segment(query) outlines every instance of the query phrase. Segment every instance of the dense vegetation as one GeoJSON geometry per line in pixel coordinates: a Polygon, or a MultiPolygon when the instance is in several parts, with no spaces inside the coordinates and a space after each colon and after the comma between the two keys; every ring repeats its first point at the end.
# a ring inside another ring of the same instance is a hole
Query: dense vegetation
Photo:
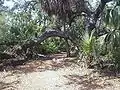
{"type": "Polygon", "coordinates": [[[19,56],[27,56],[28,59],[32,58],[39,53],[44,54],[63,52],[67,52],[68,56],[77,56],[81,59],[86,60],[88,65],[90,66],[94,63],[98,64],[100,65],[102,69],[103,65],[107,61],[112,63],[112,67],[115,67],[116,70],[119,70],[120,66],[120,0],[100,0],[93,8],[90,1],[78,0],[32,0],[19,3],[20,2],[16,0],[12,2],[15,4],[12,8],[7,8],[9,7],[4,6],[4,1],[0,1],[0,55],[1,53],[0,58],[2,59],[6,58],[1,56],[6,53],[14,56],[14,58],[19,56]],[[18,53],[17,54],[18,51],[22,51],[18,53]],[[74,55],[72,55],[73,53],[74,51],[74,55]],[[101,62],[103,62],[101,66],[101,62]],[[29,56],[32,55],[32,57],[29,56]],[[27,54],[29,53],[30,55],[27,54]]]}

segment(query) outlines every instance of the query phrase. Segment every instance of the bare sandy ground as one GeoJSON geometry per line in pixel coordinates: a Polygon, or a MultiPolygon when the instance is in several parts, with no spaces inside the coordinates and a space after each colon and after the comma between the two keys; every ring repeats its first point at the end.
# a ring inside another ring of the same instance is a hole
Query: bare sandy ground
{"type": "Polygon", "coordinates": [[[33,61],[28,63],[24,65],[22,65],[7,71],[1,71],[0,74],[0,90],[120,90],[120,78],[112,76],[109,76],[111,77],[101,75],[97,72],[93,72],[93,70],[92,69],[88,69],[81,67],[74,63],[68,62],[70,63],[66,62],[63,63],[61,58],[59,58],[55,59],[59,61],[55,62],[55,60],[48,60],[41,63],[41,61],[33,61]]]}

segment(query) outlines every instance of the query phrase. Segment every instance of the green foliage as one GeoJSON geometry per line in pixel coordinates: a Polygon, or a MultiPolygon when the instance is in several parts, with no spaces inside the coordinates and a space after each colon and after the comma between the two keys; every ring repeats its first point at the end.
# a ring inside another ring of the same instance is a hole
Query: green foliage
{"type": "Polygon", "coordinates": [[[84,26],[82,17],[78,17],[75,19],[75,23],[74,21],[70,27],[70,35],[73,40],[79,44],[83,37],[81,36],[85,33],[84,29],[84,26]]]}
{"type": "Polygon", "coordinates": [[[44,50],[44,52],[43,50],[44,54],[52,53],[56,53],[59,52],[59,48],[61,48],[59,46],[60,42],[59,38],[54,38],[56,39],[50,38],[49,39],[43,42],[42,46],[44,50]]]}
{"type": "MultiPolygon", "coordinates": [[[[106,12],[105,19],[106,26],[107,26],[112,29],[115,28],[115,29],[119,29],[120,27],[120,6],[118,6],[117,2],[115,6],[114,4],[114,8],[113,6],[106,8],[106,12]]],[[[116,1],[119,1],[120,2],[119,0],[116,1]]]]}
{"type": "Polygon", "coordinates": [[[82,48],[83,52],[87,55],[91,55],[93,53],[95,45],[95,37],[93,36],[94,30],[91,34],[90,36],[88,32],[85,32],[85,35],[83,37],[82,44],[82,48]]]}
{"type": "Polygon", "coordinates": [[[117,0],[116,4],[115,4],[114,8],[107,9],[107,12],[105,18],[105,22],[107,26],[108,30],[109,28],[109,32],[106,36],[105,39],[106,51],[108,55],[108,56],[112,61],[113,59],[113,61],[118,69],[120,69],[120,0],[117,0]]]}
{"type": "Polygon", "coordinates": [[[107,48],[107,52],[110,52],[108,53],[110,57],[114,62],[117,67],[120,68],[120,30],[114,30],[112,31],[108,34],[107,35],[105,39],[105,41],[107,48]]]}
{"type": "MultiPolygon", "coordinates": [[[[4,12],[0,17],[0,44],[6,44],[4,45],[0,45],[0,50],[4,51],[6,49],[2,47],[7,47],[12,45],[20,44],[20,45],[24,43],[24,42],[33,38],[36,38],[44,32],[44,29],[47,27],[51,27],[52,22],[53,23],[52,19],[49,18],[51,17],[49,17],[44,13],[38,10],[32,10],[31,8],[31,11],[22,12],[20,11],[21,12],[16,12],[8,13],[6,12],[4,16],[4,12]],[[6,45],[7,43],[7,46],[6,45]]],[[[49,53],[58,52],[58,48],[59,48],[58,44],[60,43],[59,40],[60,39],[49,39],[45,41],[44,42],[42,45],[38,46],[41,50],[38,50],[40,54],[41,53],[49,53]]]]}

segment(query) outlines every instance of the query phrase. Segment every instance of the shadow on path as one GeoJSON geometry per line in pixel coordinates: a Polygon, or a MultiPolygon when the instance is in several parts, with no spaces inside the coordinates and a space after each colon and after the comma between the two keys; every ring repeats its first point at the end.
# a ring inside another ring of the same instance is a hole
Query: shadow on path
{"type": "Polygon", "coordinates": [[[101,79],[103,78],[94,77],[90,77],[90,75],[91,74],[82,76],[76,75],[71,75],[65,76],[67,75],[63,76],[69,80],[69,82],[64,85],[69,85],[73,84],[78,86],[79,88],[79,90],[91,90],[100,89],[104,89],[105,87],[112,86],[112,84],[108,82],[106,82],[106,80],[101,79]]]}

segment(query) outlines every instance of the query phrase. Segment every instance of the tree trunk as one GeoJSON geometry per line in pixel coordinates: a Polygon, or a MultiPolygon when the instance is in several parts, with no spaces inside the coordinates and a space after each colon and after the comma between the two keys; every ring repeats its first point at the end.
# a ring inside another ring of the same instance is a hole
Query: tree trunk
{"type": "Polygon", "coordinates": [[[68,39],[65,39],[66,47],[67,57],[70,57],[70,46],[68,42],[68,39]]]}

